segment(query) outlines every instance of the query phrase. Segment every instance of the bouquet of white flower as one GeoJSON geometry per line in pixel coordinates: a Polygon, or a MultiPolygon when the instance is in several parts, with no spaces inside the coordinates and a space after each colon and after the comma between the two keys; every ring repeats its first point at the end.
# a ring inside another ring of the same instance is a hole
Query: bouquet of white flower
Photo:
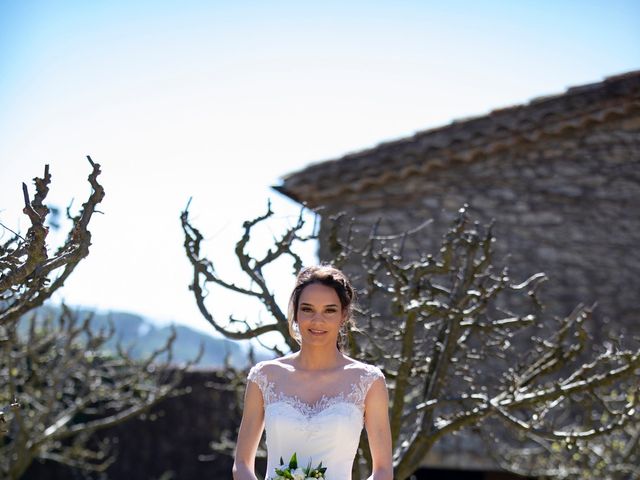
{"type": "Polygon", "coordinates": [[[311,468],[311,460],[306,468],[302,468],[298,467],[296,452],[294,452],[287,466],[284,462],[281,456],[280,459],[280,468],[274,469],[277,475],[266,480],[306,480],[325,479],[324,473],[327,469],[326,467],[322,467],[322,462],[315,468],[311,468]]]}

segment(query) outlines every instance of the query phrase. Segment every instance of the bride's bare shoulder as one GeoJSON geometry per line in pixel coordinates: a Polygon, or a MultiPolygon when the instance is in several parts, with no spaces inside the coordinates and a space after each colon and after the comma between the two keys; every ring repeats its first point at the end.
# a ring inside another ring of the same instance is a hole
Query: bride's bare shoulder
{"type": "MultiPolygon", "coordinates": [[[[259,362],[259,367],[262,371],[276,374],[280,373],[284,374],[289,373],[300,372],[300,370],[295,363],[293,353],[276,358],[259,362]]],[[[361,374],[379,374],[380,370],[377,366],[360,361],[343,354],[343,363],[339,370],[346,371],[355,371],[361,374]]]]}
{"type": "Polygon", "coordinates": [[[352,362],[346,367],[355,369],[362,373],[375,376],[383,376],[381,369],[375,365],[369,364],[358,360],[347,358],[352,362]]]}
{"type": "Polygon", "coordinates": [[[287,370],[291,370],[292,366],[289,355],[285,355],[274,359],[265,360],[260,362],[261,368],[267,371],[287,370]]]}
{"type": "Polygon", "coordinates": [[[248,380],[253,380],[259,383],[271,382],[278,378],[282,369],[276,359],[269,360],[263,360],[258,362],[250,368],[248,375],[248,380]]]}

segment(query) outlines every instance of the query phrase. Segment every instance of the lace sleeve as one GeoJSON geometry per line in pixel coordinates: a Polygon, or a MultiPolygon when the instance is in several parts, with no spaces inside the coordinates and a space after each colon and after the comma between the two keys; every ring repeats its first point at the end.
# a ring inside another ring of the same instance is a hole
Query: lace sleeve
{"type": "Polygon", "coordinates": [[[260,389],[262,393],[265,404],[269,402],[272,396],[272,392],[273,386],[268,380],[263,368],[264,364],[263,362],[259,362],[251,368],[247,376],[247,379],[257,384],[260,389]]]}
{"type": "Polygon", "coordinates": [[[363,405],[367,394],[371,386],[376,379],[382,378],[386,385],[385,377],[381,369],[376,366],[372,365],[366,365],[365,363],[364,372],[362,375],[357,390],[356,388],[357,396],[357,403],[363,405]]]}

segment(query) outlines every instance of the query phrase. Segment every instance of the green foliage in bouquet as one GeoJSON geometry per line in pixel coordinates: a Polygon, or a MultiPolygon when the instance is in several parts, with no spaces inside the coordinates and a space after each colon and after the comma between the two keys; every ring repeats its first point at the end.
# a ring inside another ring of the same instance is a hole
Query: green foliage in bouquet
{"type": "Polygon", "coordinates": [[[298,468],[297,454],[294,452],[287,466],[280,456],[280,468],[275,469],[277,476],[271,480],[296,480],[319,479],[323,479],[325,478],[324,474],[328,468],[322,466],[322,461],[317,467],[313,468],[311,466],[311,460],[306,468],[298,468]]]}

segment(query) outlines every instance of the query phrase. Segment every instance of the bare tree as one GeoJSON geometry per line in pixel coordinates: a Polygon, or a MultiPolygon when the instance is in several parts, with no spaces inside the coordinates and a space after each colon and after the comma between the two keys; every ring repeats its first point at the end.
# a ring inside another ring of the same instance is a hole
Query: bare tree
{"type": "MultiPolygon", "coordinates": [[[[29,217],[30,227],[24,237],[14,232],[12,237],[0,247],[0,327],[18,319],[25,313],[34,308],[39,306],[61,287],[80,261],[88,255],[92,237],[87,227],[97,207],[104,197],[104,190],[97,179],[100,173],[100,165],[87,158],[92,167],[88,180],[92,188],[92,192],[78,214],[74,218],[67,212],[73,223],[65,242],[53,255],[49,254],[47,247],[48,228],[45,224],[50,210],[44,203],[49,190],[51,179],[49,165],[45,165],[44,176],[34,178],[36,193],[31,201],[26,184],[22,184],[25,207],[22,211],[29,217]],[[58,275],[54,278],[50,277],[53,273],[58,275]]],[[[7,230],[11,231],[7,226],[1,225],[7,230]]]]}
{"type": "Polygon", "coordinates": [[[43,177],[35,179],[36,192],[32,201],[23,183],[24,211],[30,221],[30,227],[24,237],[16,233],[0,247],[0,407],[0,444],[0,478],[19,479],[35,459],[56,461],[79,469],[103,471],[113,460],[107,441],[99,442],[93,434],[139,415],[169,395],[183,393],[175,388],[186,370],[202,356],[202,348],[194,360],[181,367],[171,365],[175,330],[163,345],[144,360],[135,360],[119,344],[116,352],[109,353],[105,347],[115,334],[113,327],[94,331],[90,316],[80,321],[73,312],[63,306],[59,317],[38,317],[34,310],[61,287],[80,261],[88,255],[91,238],[88,225],[97,206],[104,196],[104,189],[97,181],[101,166],[88,158],[93,170],[88,178],[93,191],[77,216],[68,215],[73,225],[64,244],[52,255],[48,253],[46,220],[50,210],[44,203],[52,179],[47,165],[43,177]],[[29,312],[34,312],[27,321],[26,316],[29,312]]]}
{"type": "MultiPolygon", "coordinates": [[[[382,367],[390,390],[390,414],[394,456],[394,479],[408,479],[438,442],[455,433],[479,428],[506,434],[552,442],[576,442],[600,437],[606,445],[608,435],[637,423],[637,394],[624,397],[608,394],[614,389],[638,388],[640,352],[621,349],[614,341],[602,352],[591,343],[586,326],[593,308],[579,305],[566,318],[546,318],[536,289],[547,278],[540,272],[517,284],[509,278],[507,266],[497,267],[492,257],[492,226],[483,227],[470,219],[467,207],[461,209],[434,256],[422,251],[407,253],[405,246],[410,235],[421,235],[429,222],[411,232],[387,236],[379,235],[377,225],[368,233],[360,232],[341,215],[334,217],[332,229],[326,237],[333,263],[347,270],[358,289],[360,301],[359,331],[349,333],[350,356],[382,367]],[[589,415],[576,414],[587,408],[589,415]]],[[[246,248],[253,228],[273,215],[270,209],[264,216],[244,223],[245,231],[234,252],[250,281],[248,286],[220,278],[210,260],[201,256],[202,234],[189,223],[188,208],[182,214],[186,253],[194,269],[192,289],[201,312],[217,331],[232,339],[256,338],[266,332],[278,331],[291,349],[298,349],[288,335],[285,315],[277,306],[263,273],[266,266],[280,258],[293,257],[296,271],[301,261],[294,251],[296,243],[309,238],[299,235],[303,225],[302,217],[281,236],[264,256],[254,258],[246,248]],[[205,295],[209,283],[261,300],[274,321],[254,328],[247,323],[233,319],[225,326],[206,308],[205,295]]],[[[363,436],[352,476],[362,479],[371,468],[371,456],[363,436]]],[[[511,464],[517,470],[527,470],[525,463],[511,464]]]]}
{"type": "MultiPolygon", "coordinates": [[[[50,210],[44,203],[49,190],[51,179],[49,164],[45,166],[43,177],[34,178],[36,193],[31,201],[27,186],[23,183],[22,188],[25,205],[23,211],[29,219],[30,227],[24,237],[0,223],[1,228],[11,233],[10,238],[0,245],[0,341],[6,341],[7,337],[6,329],[28,311],[39,306],[64,284],[64,282],[82,259],[88,255],[91,237],[88,226],[92,216],[104,196],[104,189],[98,182],[97,178],[100,173],[100,165],[87,158],[93,169],[88,179],[93,191],[77,216],[73,217],[66,211],[73,224],[65,243],[50,257],[46,242],[49,229],[45,224],[50,210]],[[54,272],[60,273],[55,279],[49,277],[54,272]]],[[[11,409],[19,408],[18,402],[14,399],[8,403],[0,403],[0,426],[6,423],[4,416],[11,409]]],[[[0,438],[6,429],[0,428],[0,438]]]]}
{"type": "Polygon", "coordinates": [[[8,431],[0,448],[0,477],[14,480],[20,478],[34,460],[50,460],[83,470],[103,471],[115,460],[107,440],[99,442],[92,436],[95,432],[124,422],[143,413],[168,395],[180,393],[175,388],[181,379],[184,369],[171,366],[171,348],[175,338],[175,330],[163,345],[143,361],[133,359],[128,352],[119,345],[114,353],[104,347],[115,334],[113,327],[96,331],[91,325],[91,315],[79,320],[75,313],[64,306],[58,316],[33,314],[29,320],[13,323],[8,329],[8,336],[0,347],[0,377],[8,389],[2,392],[3,401],[13,398],[19,399],[21,407],[8,414],[8,431]]]}

